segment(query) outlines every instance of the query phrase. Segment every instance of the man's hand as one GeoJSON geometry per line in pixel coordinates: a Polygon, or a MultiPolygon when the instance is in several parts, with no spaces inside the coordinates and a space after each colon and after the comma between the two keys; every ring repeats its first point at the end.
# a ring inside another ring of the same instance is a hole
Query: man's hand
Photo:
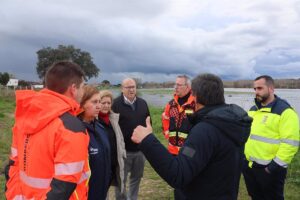
{"type": "Polygon", "coordinates": [[[133,133],[131,139],[133,142],[138,144],[142,142],[143,139],[147,136],[153,132],[152,127],[150,122],[150,118],[149,115],[146,119],[146,127],[144,127],[140,125],[135,128],[133,133]]]}
{"type": "Polygon", "coordinates": [[[268,167],[265,167],[265,169],[266,173],[271,174],[270,169],[269,171],[268,167]]]}
{"type": "Polygon", "coordinates": [[[165,120],[169,120],[170,119],[166,114],[164,111],[162,114],[162,119],[165,120]]]}

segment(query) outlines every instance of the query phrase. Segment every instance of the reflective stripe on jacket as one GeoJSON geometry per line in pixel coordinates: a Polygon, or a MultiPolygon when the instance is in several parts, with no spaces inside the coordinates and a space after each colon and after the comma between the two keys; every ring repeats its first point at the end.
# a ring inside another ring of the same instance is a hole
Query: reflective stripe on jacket
{"type": "Polygon", "coordinates": [[[169,141],[168,145],[168,149],[171,154],[177,155],[185,140],[191,128],[191,125],[186,115],[193,114],[195,109],[195,104],[194,99],[192,95],[190,95],[187,101],[181,106],[179,105],[178,100],[179,97],[176,95],[174,95],[174,99],[171,100],[166,106],[164,111],[165,117],[162,117],[162,121],[163,131],[169,131],[168,139],[169,141]]]}
{"type": "Polygon", "coordinates": [[[252,107],[248,113],[253,119],[251,129],[251,133],[246,144],[245,149],[245,153],[246,157],[250,162],[250,167],[255,162],[262,165],[267,165],[274,162],[281,167],[286,168],[291,162],[298,149],[299,145],[299,120],[297,114],[290,106],[287,102],[283,100],[276,96],[276,99],[269,105],[265,107],[261,107],[259,103],[252,107]]]}
{"type": "Polygon", "coordinates": [[[10,158],[13,162],[9,170],[9,178],[7,184],[6,199],[49,199],[70,197],[70,199],[87,199],[87,182],[89,177],[88,158],[88,148],[89,138],[84,127],[80,121],[74,116],[79,109],[79,105],[73,100],[65,96],[46,89],[39,92],[22,90],[16,92],[16,101],[15,124],[13,128],[13,138],[10,158]]]}

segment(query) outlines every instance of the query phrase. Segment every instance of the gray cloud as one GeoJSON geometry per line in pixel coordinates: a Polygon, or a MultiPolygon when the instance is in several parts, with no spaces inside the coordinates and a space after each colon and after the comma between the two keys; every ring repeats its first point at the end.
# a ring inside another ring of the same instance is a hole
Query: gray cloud
{"type": "Polygon", "coordinates": [[[235,79],[250,79],[259,74],[268,74],[278,77],[299,77],[300,41],[299,37],[300,29],[299,3],[295,1],[282,2],[278,0],[271,1],[256,0],[241,2],[237,0],[224,0],[221,5],[213,1],[203,1],[196,3],[191,0],[182,1],[178,0],[159,1],[159,0],[148,1],[130,0],[125,2],[121,0],[106,1],[92,0],[86,1],[72,0],[56,1],[47,1],[35,0],[26,2],[19,0],[5,0],[0,2],[0,66],[1,70],[14,74],[20,79],[33,80],[38,80],[35,70],[37,60],[36,51],[47,46],[55,47],[60,44],[71,44],[86,51],[90,52],[96,64],[101,70],[100,77],[91,81],[100,81],[106,79],[116,83],[126,76],[138,76],[147,81],[164,81],[173,80],[177,74],[187,74],[191,76],[205,72],[216,73],[224,78],[235,79]]]}

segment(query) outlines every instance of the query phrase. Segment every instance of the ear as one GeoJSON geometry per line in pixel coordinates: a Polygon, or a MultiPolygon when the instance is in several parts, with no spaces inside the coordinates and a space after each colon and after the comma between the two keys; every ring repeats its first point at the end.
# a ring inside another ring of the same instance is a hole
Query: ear
{"type": "Polygon", "coordinates": [[[274,93],[274,86],[270,86],[269,89],[271,93],[274,93]]]}
{"type": "Polygon", "coordinates": [[[70,95],[74,98],[75,98],[77,93],[77,88],[75,83],[74,82],[71,86],[70,85],[68,89],[70,93],[70,95]]]}

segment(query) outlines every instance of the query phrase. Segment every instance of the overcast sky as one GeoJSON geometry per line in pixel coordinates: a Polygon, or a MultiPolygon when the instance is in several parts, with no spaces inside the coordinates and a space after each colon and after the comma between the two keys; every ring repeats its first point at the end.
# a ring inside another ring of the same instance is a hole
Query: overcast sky
{"type": "Polygon", "coordinates": [[[225,79],[252,79],[261,74],[269,74],[276,78],[300,78],[300,0],[148,0],[29,0],[0,0],[0,72],[10,72],[20,79],[31,80],[39,80],[36,71],[37,56],[35,52],[44,47],[56,47],[60,44],[65,45],[73,45],[77,48],[90,52],[94,62],[101,70],[99,77],[91,81],[99,82],[105,79],[117,84],[126,76],[138,77],[145,81],[151,81],[160,82],[173,80],[179,74],[187,74],[192,77],[200,73],[214,73],[225,79]]]}

